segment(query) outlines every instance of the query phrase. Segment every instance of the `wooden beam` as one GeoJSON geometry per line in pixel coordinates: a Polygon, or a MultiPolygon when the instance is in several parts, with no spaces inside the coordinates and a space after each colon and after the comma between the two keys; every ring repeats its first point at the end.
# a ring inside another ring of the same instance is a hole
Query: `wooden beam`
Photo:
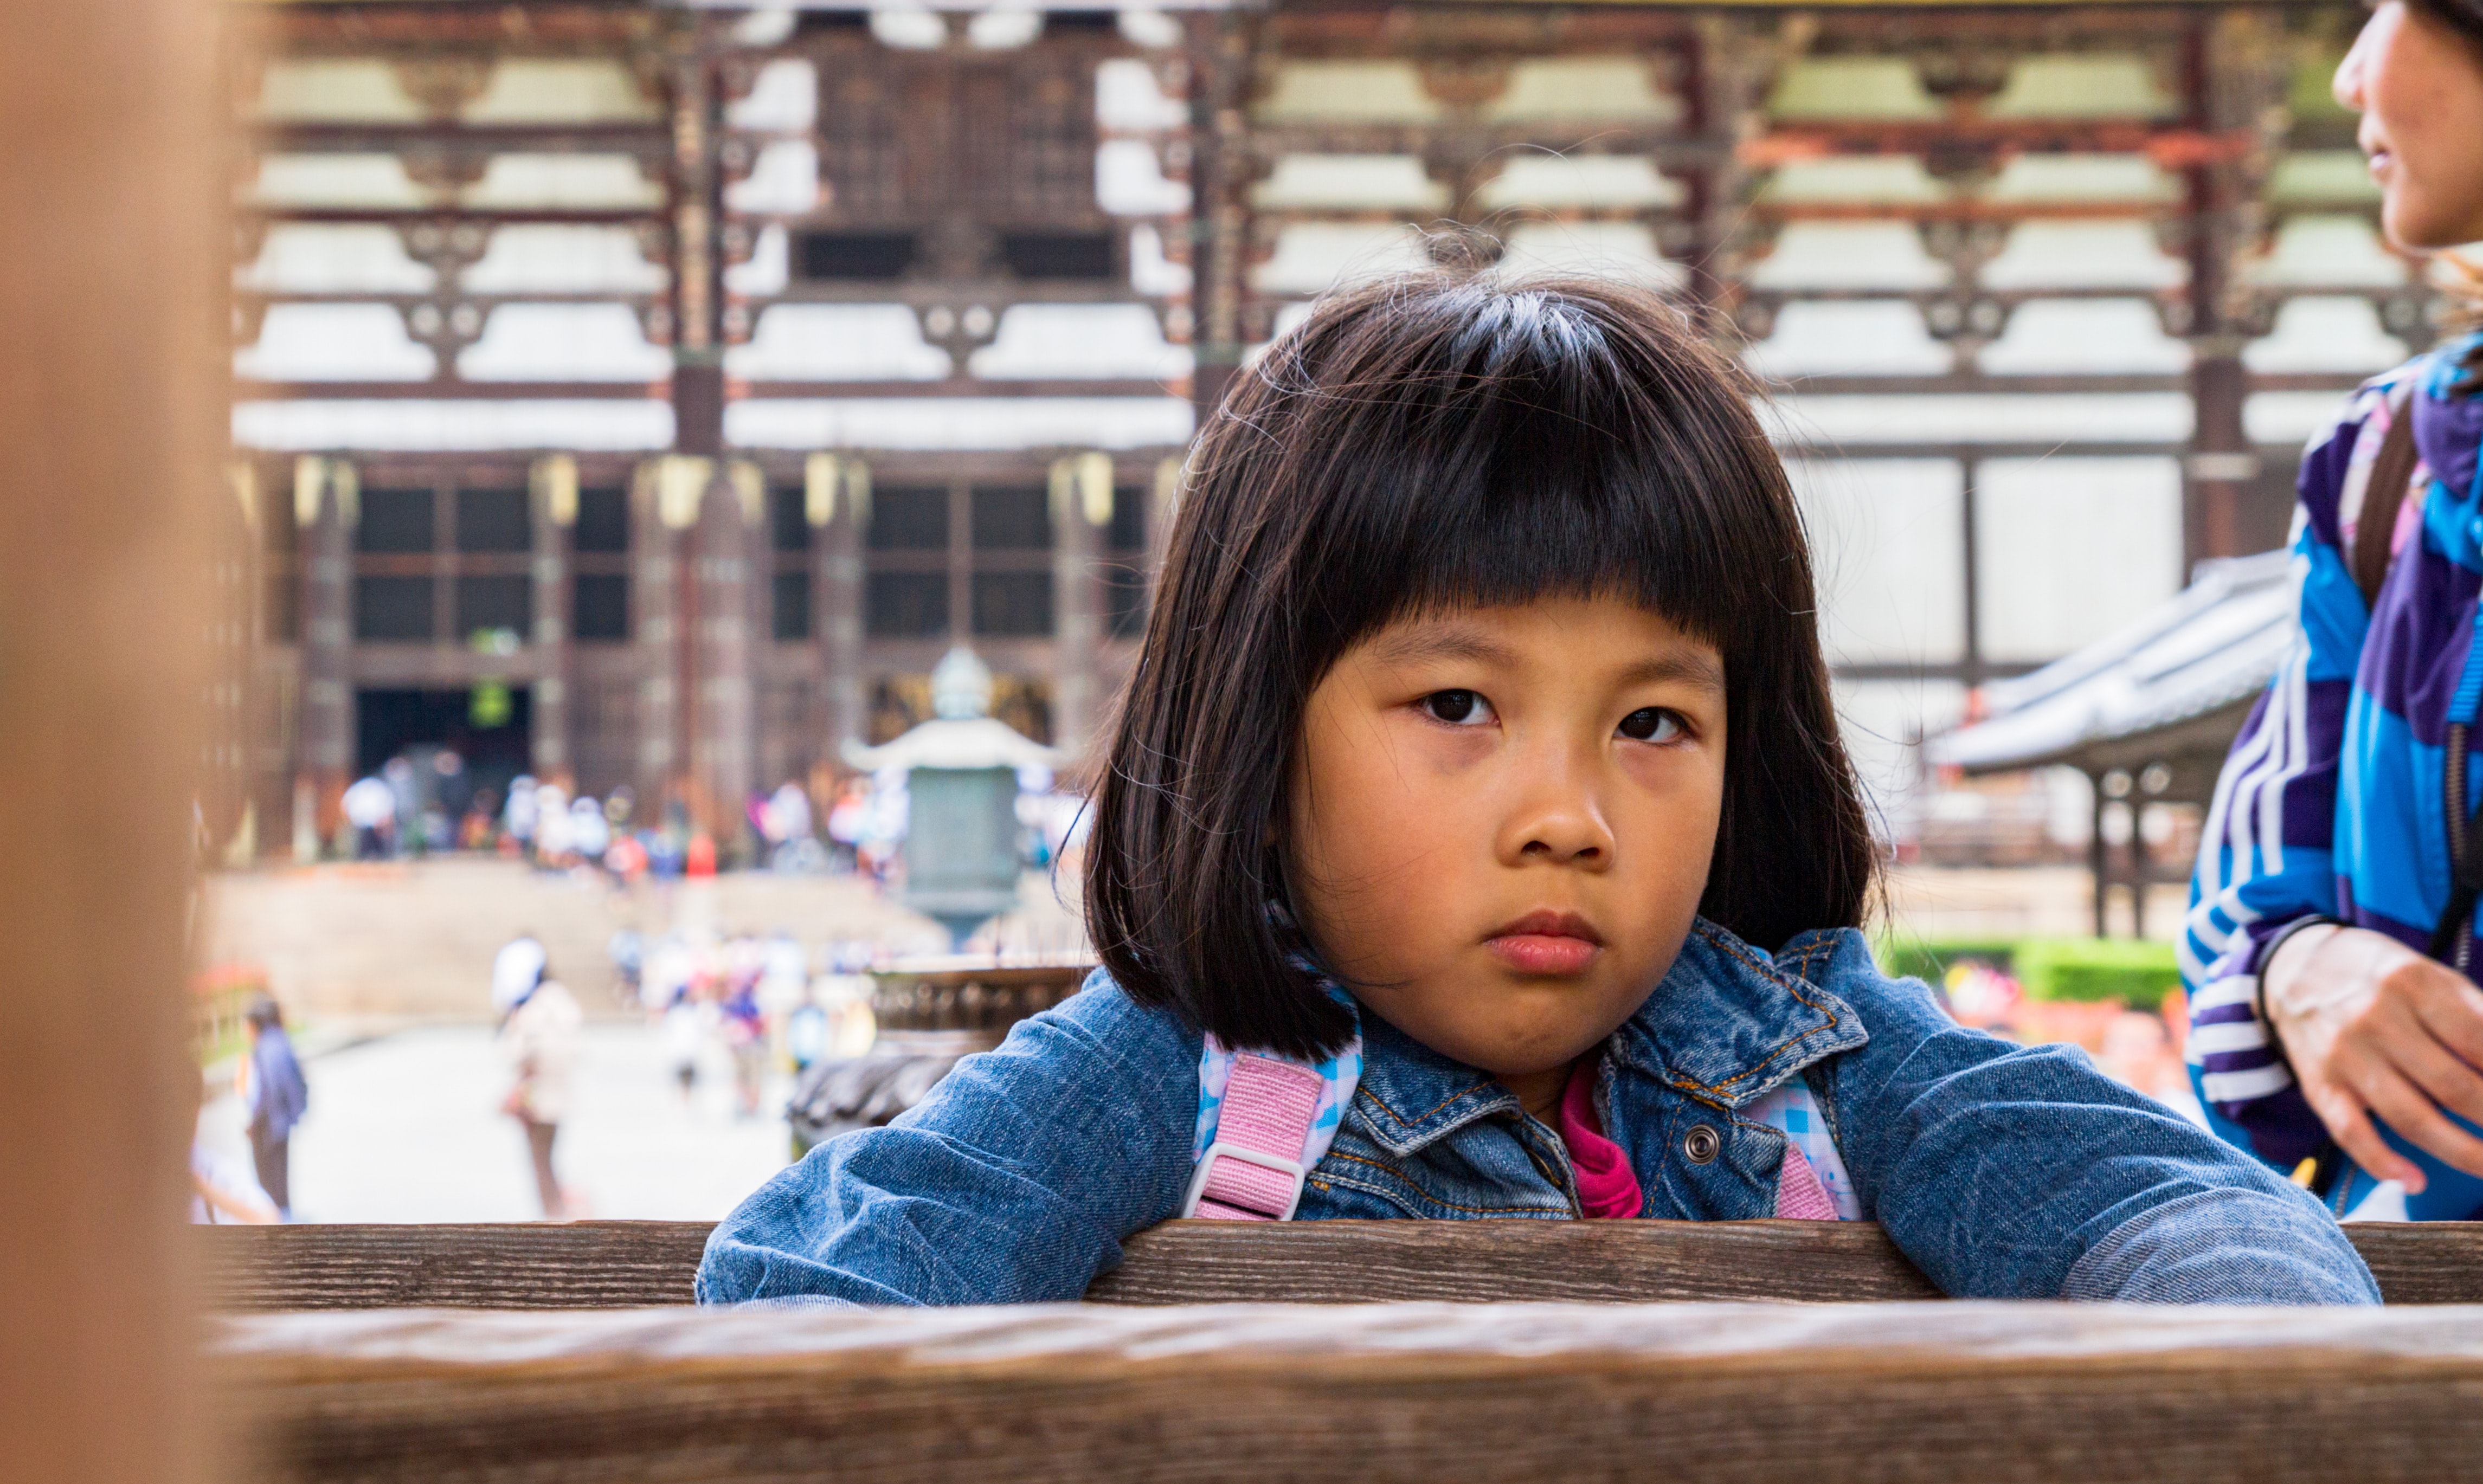
{"type": "MultiPolygon", "coordinates": [[[[1883,1301],[1938,1296],[1873,1223],[1568,1223],[1509,1220],[1474,1222],[1322,1222],[1277,1225],[1170,1221],[1129,1239],[1124,1263],[1089,1289],[1089,1302],[1120,1305],[1234,1302],[1794,1300],[1883,1301]]],[[[229,1312],[400,1307],[584,1309],[687,1304],[708,1223],[586,1222],[568,1225],[312,1226],[202,1229],[208,1303],[229,1312]]],[[[2358,1224],[2347,1229],[2392,1304],[2483,1304],[2483,1224],[2358,1224]]]]}
{"type": "Polygon", "coordinates": [[[841,1480],[1003,1479],[1022,1484],[1152,1480],[1462,1481],[1580,1477],[1698,1480],[1868,1479],[2274,1484],[2349,1478],[2483,1479],[2483,1314],[2474,1311],[2197,1310],[2016,1304],[1817,1306],[1762,1305],[1234,1307],[1136,1312],[1080,1308],[502,1314],[280,1315],[224,1321],[208,1349],[230,1396],[258,1425],[255,1478],[289,1481],[841,1480]]]}
{"type": "Polygon", "coordinates": [[[210,1476],[195,1378],[181,1219],[192,1193],[186,1162],[201,1087],[187,1033],[185,918],[197,914],[193,812],[201,781],[213,568],[233,560],[215,536],[227,448],[222,199],[230,177],[220,133],[221,8],[201,0],[113,0],[109,3],[11,6],[0,62],[0,840],[8,950],[0,967],[0,1476],[57,1484],[169,1484],[210,1476]]]}
{"type": "Polygon", "coordinates": [[[1125,1304],[1243,1302],[1353,1303],[1404,1300],[1582,1302],[1753,1299],[1819,1301],[1929,1299],[1940,1296],[1873,1224],[1775,1221],[1719,1223],[1475,1221],[1471,1222],[1388,1221],[1276,1224],[1173,1221],[1141,1233],[1127,1244],[1128,1259],[1088,1290],[1089,1301],[1125,1304]]]}

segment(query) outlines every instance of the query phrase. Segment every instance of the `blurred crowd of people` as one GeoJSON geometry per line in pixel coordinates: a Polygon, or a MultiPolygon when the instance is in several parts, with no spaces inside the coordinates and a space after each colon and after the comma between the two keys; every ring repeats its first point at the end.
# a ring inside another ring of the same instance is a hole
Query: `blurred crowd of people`
{"type": "MultiPolygon", "coordinates": [[[[520,774],[502,788],[474,784],[463,759],[451,749],[426,747],[407,751],[347,787],[341,805],[351,842],[338,850],[361,861],[411,859],[450,851],[493,853],[552,870],[583,869],[624,886],[647,878],[707,877],[734,862],[733,846],[694,828],[677,805],[660,819],[643,818],[632,789],[619,785],[602,798],[572,793],[559,782],[520,774]]],[[[789,873],[860,873],[885,886],[899,884],[911,805],[904,769],[845,779],[818,809],[809,789],[792,780],[746,800],[749,863],[789,873]]],[[[1026,862],[1044,869],[1081,839],[1085,826],[1083,797],[1057,790],[1048,769],[1021,769],[1018,813],[1026,862]]]]}
{"type": "Polygon", "coordinates": [[[767,1073],[773,1071],[799,1072],[826,1055],[861,1055],[876,1037],[868,1002],[870,982],[864,972],[882,949],[865,941],[831,941],[815,957],[786,930],[770,934],[673,931],[649,941],[630,929],[615,935],[610,951],[621,992],[660,1028],[677,1092],[685,1105],[694,1098],[702,1065],[716,1047],[732,1067],[734,1106],[741,1118],[760,1116],[767,1073]]]}

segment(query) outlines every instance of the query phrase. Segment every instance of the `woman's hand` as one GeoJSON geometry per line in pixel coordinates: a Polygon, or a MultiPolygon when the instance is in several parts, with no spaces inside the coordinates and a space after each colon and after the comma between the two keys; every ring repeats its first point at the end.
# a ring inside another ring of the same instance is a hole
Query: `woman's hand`
{"type": "Polygon", "coordinates": [[[2483,994],[2471,980],[2374,930],[2316,926],[2294,934],[2261,968],[2261,1000],[2308,1101],[2345,1153],[2375,1179],[2396,1180],[2415,1193],[2427,1183],[2418,1167],[2388,1146],[2373,1124],[2374,1115],[2396,1134],[2459,1170],[2483,1177],[2483,1141],[2442,1115],[2443,1107],[2483,1126],[2483,994]]]}

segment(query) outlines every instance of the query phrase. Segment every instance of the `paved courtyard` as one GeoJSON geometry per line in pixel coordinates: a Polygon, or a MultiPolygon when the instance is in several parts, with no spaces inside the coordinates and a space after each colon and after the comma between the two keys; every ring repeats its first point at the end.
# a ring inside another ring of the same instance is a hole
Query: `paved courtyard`
{"type": "MultiPolygon", "coordinates": [[[[308,1059],[310,1113],[293,1138],[292,1176],[296,1220],[329,1222],[484,1222],[534,1220],[540,1216],[521,1126],[496,1110],[509,1082],[506,1067],[486,1026],[414,1029],[308,1059]]],[[[729,1062],[711,1047],[695,1096],[686,1107],[677,1093],[657,1032],[642,1023],[590,1024],[576,1073],[574,1112],[561,1132],[555,1158],[565,1181],[594,1217],[715,1220],[788,1160],[788,1133],[781,1115],[787,1085],[772,1081],[756,1120],[733,1114],[729,1062]]],[[[208,1143],[249,1164],[239,1103],[227,1095],[210,1104],[200,1126],[208,1143]]]]}
{"type": "MultiPolygon", "coordinates": [[[[525,1221],[539,1216],[521,1128],[496,1110],[509,1077],[484,1018],[491,953],[520,924],[544,934],[592,1016],[557,1163],[587,1213],[607,1218],[717,1219],[788,1158],[784,1078],[771,1080],[757,1119],[734,1117],[726,1055],[710,1046],[695,1098],[685,1106],[674,1088],[659,1035],[608,993],[601,941],[617,925],[788,928],[813,946],[841,937],[872,938],[897,952],[937,944],[937,930],[852,878],[736,877],[685,888],[622,893],[496,861],[449,861],[404,866],[260,872],[216,879],[212,891],[217,957],[264,964],[302,1029],[313,1111],[296,1136],[293,1165],[297,1220],[327,1221],[525,1221]]],[[[2085,872],[2054,867],[2002,871],[1893,870],[1888,883],[1893,930],[1934,939],[2083,933],[2089,912],[2085,872]]],[[[1014,947],[1072,951],[1079,934],[1046,878],[1028,874],[1020,908],[1001,924],[1014,947]]],[[[210,1143],[248,1161],[237,1104],[227,1096],[210,1104],[201,1126],[210,1143]]],[[[2149,914],[2150,934],[2169,935],[2178,917],[2178,890],[2162,888],[2149,914]]]]}

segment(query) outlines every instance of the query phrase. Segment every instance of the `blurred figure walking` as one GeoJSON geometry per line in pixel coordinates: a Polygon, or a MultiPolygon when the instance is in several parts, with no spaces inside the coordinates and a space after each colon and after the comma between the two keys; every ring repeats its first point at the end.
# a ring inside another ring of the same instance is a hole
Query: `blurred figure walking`
{"type": "Polygon", "coordinates": [[[307,1109],[307,1083],[282,1022],[280,1008],[273,998],[261,994],[249,1008],[246,1019],[247,1051],[240,1063],[237,1090],[248,1116],[248,1129],[258,1184],[284,1221],[292,1217],[289,1185],[289,1142],[291,1132],[307,1109]]]}
{"type": "MultiPolygon", "coordinates": [[[[194,1224],[275,1224],[281,1217],[249,1173],[233,1160],[214,1150],[198,1133],[194,1124],[194,1140],[190,1154],[191,1195],[188,1219],[194,1224]]],[[[199,1103],[201,1118],[207,1101],[205,1085],[200,1083],[199,1103]]]]}
{"type": "Polygon", "coordinates": [[[531,979],[505,1008],[499,1040],[513,1071],[513,1083],[501,1109],[519,1121],[524,1130],[545,1219],[565,1220],[574,1210],[557,1179],[553,1154],[559,1126],[569,1109],[574,1071],[582,1032],[582,1011],[570,992],[550,975],[540,945],[528,937],[504,947],[494,969],[494,999],[501,999],[503,986],[525,981],[524,967],[532,967],[531,979]]]}
{"type": "Polygon", "coordinates": [[[600,802],[589,796],[580,796],[571,806],[569,811],[569,844],[582,865],[600,869],[610,844],[610,832],[607,818],[600,802]]]}
{"type": "Polygon", "coordinates": [[[521,857],[530,855],[540,820],[540,805],[537,781],[532,776],[521,774],[511,782],[504,810],[504,848],[521,857]]]}
{"type": "Polygon", "coordinates": [[[396,796],[386,781],[376,775],[367,775],[346,789],[342,801],[343,813],[355,833],[355,858],[365,861],[383,859],[390,853],[396,815],[396,796]]]}

